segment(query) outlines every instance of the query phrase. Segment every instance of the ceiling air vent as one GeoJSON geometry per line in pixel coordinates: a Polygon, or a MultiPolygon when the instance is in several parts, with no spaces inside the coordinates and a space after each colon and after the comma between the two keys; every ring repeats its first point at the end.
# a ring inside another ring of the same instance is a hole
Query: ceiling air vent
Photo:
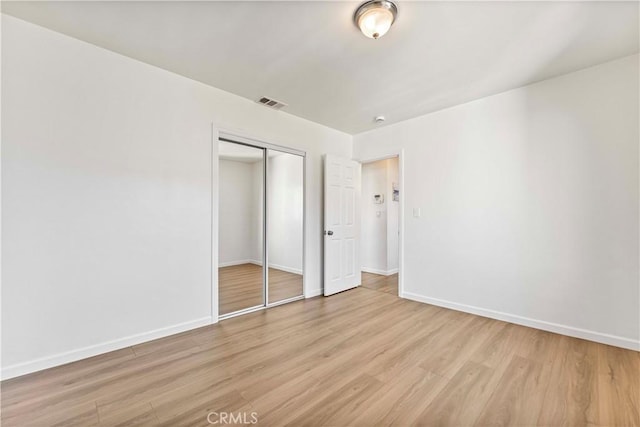
{"type": "Polygon", "coordinates": [[[284,107],[288,105],[284,103],[270,98],[265,97],[261,97],[257,102],[275,110],[279,110],[284,107]]]}

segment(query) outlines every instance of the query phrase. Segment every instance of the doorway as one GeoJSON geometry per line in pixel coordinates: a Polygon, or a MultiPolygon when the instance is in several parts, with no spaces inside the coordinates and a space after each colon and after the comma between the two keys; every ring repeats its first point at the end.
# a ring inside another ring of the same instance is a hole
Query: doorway
{"type": "Polygon", "coordinates": [[[243,138],[221,135],[218,141],[218,240],[217,267],[218,311],[220,319],[236,316],[303,298],[304,288],[304,153],[243,138]]]}
{"type": "Polygon", "coordinates": [[[361,186],[362,191],[361,216],[361,257],[362,287],[399,296],[399,278],[400,243],[400,196],[400,179],[399,156],[394,156],[385,159],[362,163],[361,186]]]}

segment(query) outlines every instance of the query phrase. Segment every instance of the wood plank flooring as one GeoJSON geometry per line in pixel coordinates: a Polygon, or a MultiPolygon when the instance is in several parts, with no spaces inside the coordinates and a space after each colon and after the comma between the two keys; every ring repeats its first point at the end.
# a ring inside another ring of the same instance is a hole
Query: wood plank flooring
{"type": "MultiPolygon", "coordinates": [[[[219,268],[219,314],[226,314],[263,304],[263,271],[262,266],[249,263],[233,266],[219,268]]],[[[303,276],[277,269],[269,268],[269,302],[271,303],[298,296],[303,295],[303,276]]]]}
{"type": "Polygon", "coordinates": [[[436,425],[447,426],[498,425],[527,426],[640,426],[638,403],[640,399],[640,353],[589,342],[402,299],[388,293],[361,287],[332,296],[308,299],[222,321],[213,325],[3,382],[1,386],[2,426],[48,426],[52,425],[103,426],[128,425],[207,426],[207,415],[212,412],[257,413],[258,425],[356,425],[436,425]]]}
{"type": "Polygon", "coordinates": [[[387,276],[363,272],[362,273],[362,282],[361,286],[366,288],[383,292],[387,293],[398,296],[398,273],[387,276]]]}
{"type": "Polygon", "coordinates": [[[269,304],[298,296],[303,295],[303,275],[292,273],[277,269],[269,268],[269,304]]]}

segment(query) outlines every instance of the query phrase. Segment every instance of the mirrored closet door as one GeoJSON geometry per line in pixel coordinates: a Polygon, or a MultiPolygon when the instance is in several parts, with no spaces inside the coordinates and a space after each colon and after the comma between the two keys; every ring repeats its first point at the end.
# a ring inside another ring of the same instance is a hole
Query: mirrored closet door
{"type": "Polygon", "coordinates": [[[265,302],[263,263],[264,255],[263,237],[264,233],[263,207],[264,203],[264,149],[228,142],[220,141],[218,153],[219,205],[219,230],[218,259],[219,271],[218,278],[219,314],[223,315],[263,306],[265,302]]]}
{"type": "Polygon", "coordinates": [[[267,198],[267,217],[268,291],[268,303],[273,304],[303,295],[303,251],[304,209],[303,191],[304,185],[304,158],[299,155],[268,149],[267,198]]]}
{"type": "Polygon", "coordinates": [[[261,147],[259,142],[221,138],[218,147],[219,222],[218,261],[218,293],[219,317],[225,318],[296,300],[303,297],[304,229],[304,153],[267,145],[261,147]]]}

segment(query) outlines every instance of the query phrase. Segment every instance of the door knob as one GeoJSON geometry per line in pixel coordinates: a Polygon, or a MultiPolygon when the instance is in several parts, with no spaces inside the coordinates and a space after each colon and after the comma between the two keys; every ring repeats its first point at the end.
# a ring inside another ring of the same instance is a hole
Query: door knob
{"type": "Polygon", "coordinates": [[[334,234],[333,231],[330,230],[325,233],[330,236],[334,234]]]}

